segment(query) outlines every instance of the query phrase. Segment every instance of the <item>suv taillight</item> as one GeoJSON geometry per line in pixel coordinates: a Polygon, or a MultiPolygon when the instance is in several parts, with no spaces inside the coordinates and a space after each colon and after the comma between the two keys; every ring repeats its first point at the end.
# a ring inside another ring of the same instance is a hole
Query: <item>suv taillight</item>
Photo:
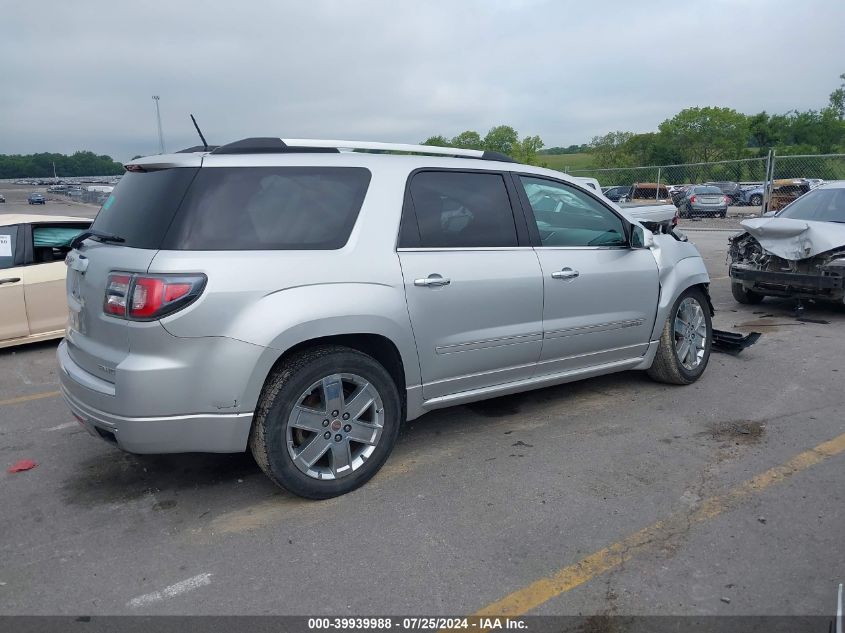
{"type": "Polygon", "coordinates": [[[202,274],[132,275],[121,273],[111,273],[107,281],[104,303],[104,312],[109,315],[131,320],[146,321],[158,319],[182,309],[199,297],[205,286],[208,277],[202,274]]]}

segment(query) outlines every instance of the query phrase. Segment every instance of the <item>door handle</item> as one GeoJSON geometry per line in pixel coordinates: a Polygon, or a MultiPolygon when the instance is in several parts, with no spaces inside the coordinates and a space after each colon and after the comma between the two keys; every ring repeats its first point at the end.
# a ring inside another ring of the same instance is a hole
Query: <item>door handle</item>
{"type": "Polygon", "coordinates": [[[574,279],[578,277],[580,273],[576,270],[574,270],[568,267],[564,267],[562,270],[553,272],[551,273],[551,277],[555,279],[574,279]]]}
{"type": "Polygon", "coordinates": [[[430,274],[428,277],[414,280],[414,285],[422,287],[437,287],[448,286],[451,282],[451,280],[435,273],[436,274],[430,274]]]}
{"type": "Polygon", "coordinates": [[[0,279],[0,284],[12,283],[16,283],[21,281],[21,278],[17,277],[13,277],[15,278],[10,278],[0,279]]]}

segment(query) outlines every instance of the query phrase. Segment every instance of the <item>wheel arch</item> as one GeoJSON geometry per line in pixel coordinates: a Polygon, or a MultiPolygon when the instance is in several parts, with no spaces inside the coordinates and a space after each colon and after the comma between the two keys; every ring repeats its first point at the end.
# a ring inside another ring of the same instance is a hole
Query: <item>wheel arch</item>
{"type": "Polygon", "coordinates": [[[403,417],[405,412],[408,386],[419,383],[419,366],[416,356],[410,357],[407,349],[402,353],[400,344],[384,333],[367,330],[338,331],[325,333],[315,329],[313,336],[305,337],[292,341],[282,349],[274,347],[266,350],[250,379],[245,400],[255,406],[268,379],[275,370],[296,354],[312,348],[331,345],[343,346],[371,356],[384,367],[396,384],[403,407],[403,417]]]}

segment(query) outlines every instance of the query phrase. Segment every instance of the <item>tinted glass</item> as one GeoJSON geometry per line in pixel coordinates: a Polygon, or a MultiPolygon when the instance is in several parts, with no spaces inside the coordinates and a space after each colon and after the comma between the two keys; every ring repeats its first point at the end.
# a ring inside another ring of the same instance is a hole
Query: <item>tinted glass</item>
{"type": "Polygon", "coordinates": [[[88,223],[74,225],[52,226],[33,226],[32,230],[33,244],[33,263],[41,263],[55,261],[63,261],[70,250],[70,242],[88,227],[88,223]]]}
{"type": "Polygon", "coordinates": [[[622,220],[603,205],[585,193],[560,183],[527,177],[519,177],[530,203],[543,246],[625,246],[626,240],[622,220]]]}
{"type": "Polygon", "coordinates": [[[701,194],[714,194],[721,195],[722,191],[718,187],[712,186],[702,186],[693,188],[692,193],[701,194]]]}
{"type": "Polygon", "coordinates": [[[777,216],[805,220],[845,223],[845,188],[832,188],[830,189],[816,189],[807,193],[799,198],[782,211],[777,216]]]}
{"type": "Polygon", "coordinates": [[[337,249],[342,247],[348,239],[363,202],[370,179],[370,171],[362,168],[283,167],[245,167],[241,168],[202,168],[193,183],[162,246],[166,249],[191,250],[284,250],[337,249]]]}
{"type": "Polygon", "coordinates": [[[14,266],[14,260],[17,232],[17,225],[5,226],[0,227],[0,269],[6,269],[14,266]]]}
{"type": "Polygon", "coordinates": [[[453,172],[420,172],[412,178],[410,190],[419,228],[421,247],[449,247],[456,248],[517,246],[517,238],[512,209],[504,180],[500,174],[453,172]]]}
{"type": "Polygon", "coordinates": [[[130,172],[125,174],[102,206],[92,226],[96,230],[116,235],[125,239],[124,245],[129,247],[155,249],[159,247],[190,184],[199,169],[195,168],[176,168],[147,172],[130,172]]]}

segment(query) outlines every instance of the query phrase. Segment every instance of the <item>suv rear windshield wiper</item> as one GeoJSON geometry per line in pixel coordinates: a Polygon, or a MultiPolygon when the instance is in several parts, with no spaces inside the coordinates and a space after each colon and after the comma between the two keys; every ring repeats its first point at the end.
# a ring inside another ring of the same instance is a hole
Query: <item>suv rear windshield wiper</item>
{"type": "Polygon", "coordinates": [[[90,237],[95,238],[103,242],[109,242],[120,243],[125,242],[124,238],[119,236],[91,229],[84,231],[78,235],[71,241],[70,246],[71,249],[75,249],[79,247],[85,239],[90,237]]]}

